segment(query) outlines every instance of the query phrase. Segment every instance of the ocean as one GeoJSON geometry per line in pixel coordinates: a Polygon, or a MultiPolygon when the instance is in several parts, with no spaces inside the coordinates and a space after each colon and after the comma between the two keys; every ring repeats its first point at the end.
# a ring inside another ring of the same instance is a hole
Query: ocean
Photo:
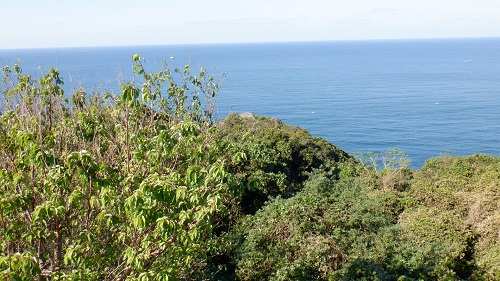
{"type": "Polygon", "coordinates": [[[119,76],[130,82],[132,71],[131,56],[137,53],[146,58],[146,68],[152,71],[160,70],[160,60],[166,59],[171,69],[189,64],[194,71],[203,66],[217,77],[226,73],[218,98],[218,119],[222,118],[233,112],[245,112],[278,118],[288,124],[306,129],[313,135],[324,138],[349,153],[364,152],[383,152],[395,147],[408,154],[412,161],[412,168],[420,168],[428,158],[444,155],[470,155],[476,153],[500,155],[500,38],[479,38],[475,39],[439,39],[268,43],[149,46],[0,50],[0,64],[12,66],[20,58],[24,73],[40,73],[39,66],[45,71],[54,66],[60,69],[67,91],[83,85],[87,92],[119,89],[119,76]]]}

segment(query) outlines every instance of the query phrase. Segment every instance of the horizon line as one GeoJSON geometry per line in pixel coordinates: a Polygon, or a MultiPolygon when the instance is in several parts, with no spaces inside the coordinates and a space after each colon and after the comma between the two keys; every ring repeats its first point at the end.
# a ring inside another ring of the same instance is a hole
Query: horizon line
{"type": "Polygon", "coordinates": [[[123,48],[132,47],[144,47],[167,46],[192,46],[201,45],[199,46],[208,45],[233,45],[256,44],[275,44],[298,43],[318,43],[325,42],[323,43],[334,42],[364,42],[387,41],[400,41],[431,40],[457,40],[480,39],[500,39],[500,36],[471,36],[469,37],[426,37],[404,38],[379,38],[357,39],[341,39],[319,40],[306,40],[260,41],[227,42],[210,42],[202,43],[204,42],[192,43],[164,43],[142,44],[107,45],[93,45],[71,46],[62,46],[40,47],[30,47],[4,48],[0,47],[0,51],[27,50],[54,49],[67,49],[90,48],[102,48],[125,47],[123,48]]]}

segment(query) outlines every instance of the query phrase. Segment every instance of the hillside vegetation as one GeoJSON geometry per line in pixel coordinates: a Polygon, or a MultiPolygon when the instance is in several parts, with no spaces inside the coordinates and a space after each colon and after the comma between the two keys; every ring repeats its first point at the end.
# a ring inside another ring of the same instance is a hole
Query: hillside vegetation
{"type": "Polygon", "coordinates": [[[231,114],[217,123],[214,116],[219,83],[203,69],[193,74],[191,68],[169,70],[168,66],[157,72],[147,72],[143,59],[134,55],[134,80],[121,84],[121,92],[86,92],[81,88],[65,94],[58,69],[51,69],[38,78],[23,73],[20,64],[4,68],[0,101],[0,280],[500,280],[500,158],[486,155],[463,157],[444,156],[427,160],[422,170],[409,170],[409,158],[397,149],[378,154],[350,155],[326,141],[312,136],[305,130],[287,125],[276,119],[248,114],[231,114]]]}

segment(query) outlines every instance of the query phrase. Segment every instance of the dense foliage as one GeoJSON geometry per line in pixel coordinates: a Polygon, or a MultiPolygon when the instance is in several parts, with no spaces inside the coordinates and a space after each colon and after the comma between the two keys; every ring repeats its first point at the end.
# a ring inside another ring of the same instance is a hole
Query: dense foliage
{"type": "Polygon", "coordinates": [[[51,280],[165,280],[169,278],[188,276],[210,246],[207,238],[211,232],[211,217],[221,206],[221,195],[226,192],[224,159],[219,157],[213,135],[211,113],[201,101],[200,95],[204,95],[209,102],[215,97],[218,86],[202,69],[198,76],[190,76],[189,67],[171,73],[167,68],[151,75],[145,71],[142,60],[136,55],[134,59],[136,79],[139,83],[124,83],[119,96],[109,94],[89,96],[80,88],[72,95],[71,101],[65,97],[58,71],[54,68],[37,80],[23,74],[18,63],[14,67],[14,72],[8,67],[4,68],[4,106],[0,121],[0,280],[32,280],[36,275],[40,279],[51,276],[51,280]]]}
{"type": "Polygon", "coordinates": [[[499,202],[500,158],[476,154],[470,157],[446,157],[429,160],[422,170],[414,171],[410,180],[405,176],[399,180],[411,184],[387,186],[384,179],[395,171],[375,171],[349,165],[343,167],[349,173],[340,173],[338,180],[322,172],[314,173],[306,182],[306,187],[289,199],[277,198],[271,201],[254,215],[245,217],[231,233],[236,277],[242,280],[469,280],[499,280],[498,240],[500,220],[498,216],[499,202]],[[399,190],[399,186],[406,186],[407,190],[399,190]]]}
{"type": "Polygon", "coordinates": [[[242,115],[234,114],[230,115],[217,124],[217,136],[220,148],[225,154],[232,155],[239,153],[245,157],[230,165],[230,172],[233,177],[233,184],[236,190],[243,192],[240,197],[235,197],[243,202],[238,203],[245,214],[254,213],[270,198],[278,195],[289,196],[300,190],[311,172],[317,169],[328,171],[333,175],[339,172],[339,163],[354,161],[354,159],[346,153],[323,139],[313,137],[305,130],[283,124],[280,120],[258,116],[247,113],[242,115]]]}
{"type": "Polygon", "coordinates": [[[313,137],[304,130],[283,124],[280,120],[247,114],[232,114],[219,122],[214,121],[215,100],[219,86],[203,68],[194,76],[189,68],[170,70],[166,64],[156,73],[146,72],[144,59],[134,55],[134,80],[122,84],[120,93],[86,93],[82,87],[66,94],[57,69],[51,69],[39,78],[24,74],[19,64],[4,68],[0,115],[0,279],[5,280],[462,280],[500,280],[500,158],[486,155],[463,157],[445,156],[428,160],[421,170],[410,170],[408,157],[398,150],[352,156],[322,139],[313,137]]]}

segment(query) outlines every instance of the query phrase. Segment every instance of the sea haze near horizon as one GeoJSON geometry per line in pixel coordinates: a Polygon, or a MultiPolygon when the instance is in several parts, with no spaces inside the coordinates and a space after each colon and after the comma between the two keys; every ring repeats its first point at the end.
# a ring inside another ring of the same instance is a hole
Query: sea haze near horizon
{"type": "Polygon", "coordinates": [[[500,38],[446,39],[269,43],[190,45],[42,49],[0,50],[0,63],[11,66],[20,58],[24,72],[36,72],[39,65],[45,70],[58,66],[64,79],[67,91],[82,84],[88,92],[119,88],[117,73],[123,72],[126,81],[132,78],[131,56],[137,53],[146,58],[149,71],[159,71],[161,60],[166,59],[171,68],[181,67],[189,63],[194,71],[203,66],[217,75],[226,74],[218,99],[218,117],[223,118],[231,112],[247,112],[282,119],[285,123],[307,129],[312,135],[324,138],[347,152],[381,152],[397,147],[410,156],[414,168],[420,168],[426,159],[444,154],[467,155],[478,153],[500,156],[500,38]]]}

